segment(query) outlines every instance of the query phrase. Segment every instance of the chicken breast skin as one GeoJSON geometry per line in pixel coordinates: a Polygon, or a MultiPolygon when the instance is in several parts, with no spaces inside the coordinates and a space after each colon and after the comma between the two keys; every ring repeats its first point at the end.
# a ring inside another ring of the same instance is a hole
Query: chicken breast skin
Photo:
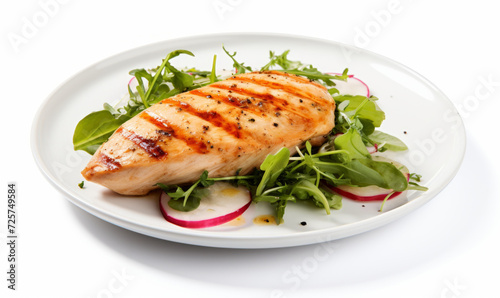
{"type": "Polygon", "coordinates": [[[239,168],[241,175],[247,174],[262,163],[268,154],[274,154],[283,147],[288,147],[292,153],[308,139],[318,145],[325,141],[324,137],[334,128],[334,117],[335,103],[325,87],[305,78],[278,71],[266,71],[236,75],[222,81],[165,99],[143,111],[117,129],[107,142],[101,145],[82,172],[85,179],[102,185],[120,194],[127,195],[143,195],[156,188],[155,183],[179,184],[197,181],[204,170],[208,171],[210,177],[233,176],[239,168]]]}

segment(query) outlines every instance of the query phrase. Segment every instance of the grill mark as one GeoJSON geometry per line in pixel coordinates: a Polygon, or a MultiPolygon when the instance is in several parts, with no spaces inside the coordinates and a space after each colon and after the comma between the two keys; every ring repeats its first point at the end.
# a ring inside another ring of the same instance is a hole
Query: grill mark
{"type": "Polygon", "coordinates": [[[285,84],[274,81],[264,79],[260,79],[252,77],[246,77],[241,76],[237,77],[231,77],[226,80],[236,80],[251,83],[262,86],[281,90],[293,96],[309,100],[319,104],[324,105],[327,101],[327,100],[314,96],[314,94],[305,91],[301,89],[290,84],[285,84]]]}
{"type": "Polygon", "coordinates": [[[182,111],[186,112],[192,115],[200,118],[204,120],[217,127],[221,128],[229,134],[230,134],[237,138],[241,138],[242,136],[241,126],[234,122],[230,122],[226,119],[222,115],[215,111],[202,111],[193,107],[187,103],[178,101],[171,98],[163,99],[161,103],[169,104],[182,109],[182,111]]]}
{"type": "Polygon", "coordinates": [[[122,166],[118,161],[111,157],[101,152],[100,151],[98,159],[101,164],[105,165],[108,170],[113,171],[119,170],[122,166]]]}
{"type": "MultiPolygon", "coordinates": [[[[263,110],[261,106],[253,105],[245,100],[229,95],[224,95],[216,93],[211,93],[205,88],[200,88],[188,92],[189,94],[207,98],[215,101],[219,101],[223,103],[256,114],[260,114],[263,110]]],[[[221,89],[232,90],[225,88],[219,88],[219,85],[213,84],[209,86],[221,89]]]]}
{"type": "MultiPolygon", "coordinates": [[[[295,105],[291,105],[287,100],[274,96],[268,93],[261,93],[255,92],[247,88],[242,88],[235,85],[226,85],[218,83],[210,85],[212,87],[231,91],[243,96],[244,97],[253,97],[257,99],[262,99],[266,103],[274,106],[274,111],[268,110],[267,112],[270,114],[274,114],[279,111],[285,110],[302,118],[307,119],[310,117],[307,114],[302,112],[297,110],[297,108],[301,108],[295,105]]],[[[261,103],[257,104],[265,108],[261,103]]],[[[234,99],[238,102],[239,99],[234,99]]],[[[260,109],[261,112],[264,109],[260,109]]]]}
{"type": "Polygon", "coordinates": [[[131,131],[127,130],[122,127],[120,127],[116,132],[121,134],[122,136],[131,141],[147,152],[150,156],[158,159],[162,157],[167,155],[167,153],[163,151],[159,145],[158,145],[156,140],[151,139],[142,137],[143,136],[138,135],[131,131]]]}
{"type": "MultiPolygon", "coordinates": [[[[307,84],[312,84],[321,89],[325,89],[323,90],[325,91],[329,90],[324,86],[316,81],[298,75],[287,73],[289,72],[276,71],[270,70],[272,71],[268,71],[258,72],[261,74],[274,75],[282,77],[285,77],[294,81],[298,83],[307,84]]],[[[327,104],[334,101],[333,99],[329,100],[330,99],[324,99],[327,104]]],[[[314,94],[312,94],[312,98],[315,98],[314,94]]]]}
{"type": "Polygon", "coordinates": [[[181,128],[177,126],[172,124],[168,121],[160,116],[153,113],[149,111],[145,111],[139,114],[140,117],[145,120],[159,128],[161,130],[157,132],[159,133],[176,138],[184,142],[191,148],[195,151],[201,153],[208,153],[207,145],[203,142],[194,138],[187,133],[181,128]]]}

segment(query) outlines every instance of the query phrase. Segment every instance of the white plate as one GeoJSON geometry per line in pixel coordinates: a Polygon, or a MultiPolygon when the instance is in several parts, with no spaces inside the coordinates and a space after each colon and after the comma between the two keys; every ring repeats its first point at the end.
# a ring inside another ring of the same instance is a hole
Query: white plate
{"type": "Polygon", "coordinates": [[[41,170],[52,184],[76,205],[96,216],[121,227],[158,238],[179,242],[205,246],[239,248],[265,248],[303,245],[337,239],[367,231],[389,223],[420,207],[438,194],[451,180],[459,169],[465,150],[465,134],[463,124],[454,106],[435,86],[413,71],[398,63],[370,52],[333,42],[304,37],[263,34],[221,34],[193,37],[167,41],[138,48],[110,57],[83,70],[62,84],[48,97],[39,110],[34,120],[31,137],[33,154],[41,170]],[[386,113],[387,119],[380,129],[403,139],[410,148],[409,152],[393,156],[408,166],[411,172],[417,172],[423,176],[423,184],[430,189],[426,192],[412,191],[387,203],[382,213],[378,211],[380,203],[361,203],[344,200],[344,207],[328,216],[323,211],[297,204],[288,204],[283,225],[257,225],[252,222],[255,215],[272,213],[268,205],[260,203],[253,207],[238,224],[222,228],[199,230],[182,228],[166,222],[159,211],[157,194],[141,197],[127,197],[117,195],[98,185],[86,182],[84,190],[77,186],[83,179],[80,173],[90,157],[87,153],[72,151],[72,135],[77,122],[90,112],[101,109],[104,102],[116,102],[127,93],[126,85],[130,77],[127,72],[135,68],[148,68],[158,66],[169,51],[180,49],[191,50],[197,57],[180,56],[173,59],[173,65],[210,69],[213,55],[217,54],[217,68],[231,68],[232,63],[221,49],[222,43],[230,52],[237,51],[237,59],[250,66],[257,67],[264,65],[268,60],[269,49],[280,53],[290,48],[289,58],[311,64],[323,71],[340,72],[348,66],[351,73],[364,80],[370,87],[373,94],[380,98],[379,104],[386,113]],[[304,220],[308,225],[301,225],[304,220]]]}

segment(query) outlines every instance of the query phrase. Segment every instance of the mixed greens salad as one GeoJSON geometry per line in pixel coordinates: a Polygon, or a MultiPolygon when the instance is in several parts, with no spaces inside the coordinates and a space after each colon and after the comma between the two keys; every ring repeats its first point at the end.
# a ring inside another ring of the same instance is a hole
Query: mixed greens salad
{"type": "MultiPolygon", "coordinates": [[[[222,46],[223,50],[233,62],[234,74],[256,71],[277,70],[305,77],[323,84],[336,102],[335,126],[324,145],[314,148],[308,141],[303,148],[297,148],[297,155],[291,156],[288,148],[283,148],[274,155],[269,155],[260,166],[248,175],[239,175],[239,170],[233,176],[212,178],[206,170],[197,181],[188,185],[157,185],[172,198],[167,204],[175,210],[190,211],[198,207],[207,187],[218,181],[225,181],[237,186],[243,185],[250,190],[253,202],[268,202],[275,207],[278,224],[282,222],[287,204],[300,201],[306,202],[323,209],[329,215],[331,209],[341,209],[343,197],[331,190],[336,186],[347,185],[356,187],[375,186],[390,190],[384,201],[388,199],[393,193],[408,190],[427,190],[416,183],[420,181],[420,176],[413,173],[407,176],[393,163],[374,159],[367,148],[376,146],[378,152],[408,150],[407,146],[398,138],[377,130],[385,118],[385,114],[378,106],[376,96],[341,95],[336,87],[336,81],[346,81],[349,76],[346,68],[341,74],[335,75],[324,73],[311,65],[288,59],[289,49],[279,55],[270,50],[269,62],[260,68],[253,68],[236,60],[236,52],[230,53],[222,46]]],[[[180,55],[195,56],[188,50],[177,50],[168,54],[159,66],[150,70],[142,69],[135,69],[129,72],[138,83],[134,91],[129,83],[128,89],[129,97],[127,102],[115,106],[105,103],[103,110],[91,113],[82,119],[76,127],[73,138],[74,149],[94,154],[98,147],[122,124],[150,106],[166,98],[210,84],[224,79],[216,74],[216,56],[213,57],[212,69],[208,71],[195,69],[177,69],[171,64],[171,60],[180,55]]]]}

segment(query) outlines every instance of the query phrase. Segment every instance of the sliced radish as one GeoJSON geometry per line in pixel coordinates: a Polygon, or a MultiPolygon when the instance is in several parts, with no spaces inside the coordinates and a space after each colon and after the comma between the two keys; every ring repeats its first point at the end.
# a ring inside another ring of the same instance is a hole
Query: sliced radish
{"type": "MultiPolygon", "coordinates": [[[[351,186],[347,185],[340,185],[335,187],[331,186],[330,188],[334,191],[340,195],[353,200],[360,201],[381,201],[385,200],[388,195],[391,194],[389,198],[387,199],[391,199],[401,194],[403,192],[395,192],[392,194],[393,191],[389,189],[385,189],[374,185],[362,187],[351,186]]],[[[406,176],[408,181],[410,176],[409,171],[406,167],[399,163],[379,156],[374,156],[375,160],[390,162],[400,170],[406,176]]]]}
{"type": "Polygon", "coordinates": [[[366,147],[368,151],[370,154],[374,154],[374,153],[378,152],[378,144],[374,143],[374,146],[370,146],[366,147]]]}
{"type": "MultiPolygon", "coordinates": [[[[347,81],[335,81],[336,86],[335,87],[339,92],[340,95],[360,95],[364,96],[369,97],[371,96],[370,91],[368,85],[361,80],[357,78],[352,75],[348,75],[347,81]]],[[[334,75],[341,75],[343,74],[337,73],[328,73],[334,75]]]]}
{"type": "Polygon", "coordinates": [[[247,210],[251,203],[251,196],[249,190],[243,186],[235,187],[228,183],[224,182],[217,182],[207,188],[208,192],[206,196],[202,198],[199,207],[194,210],[186,212],[176,210],[171,208],[168,203],[171,198],[164,192],[161,193],[160,200],[160,209],[165,219],[170,222],[183,227],[192,228],[205,228],[220,225],[230,221],[236,218],[247,210]]]}

